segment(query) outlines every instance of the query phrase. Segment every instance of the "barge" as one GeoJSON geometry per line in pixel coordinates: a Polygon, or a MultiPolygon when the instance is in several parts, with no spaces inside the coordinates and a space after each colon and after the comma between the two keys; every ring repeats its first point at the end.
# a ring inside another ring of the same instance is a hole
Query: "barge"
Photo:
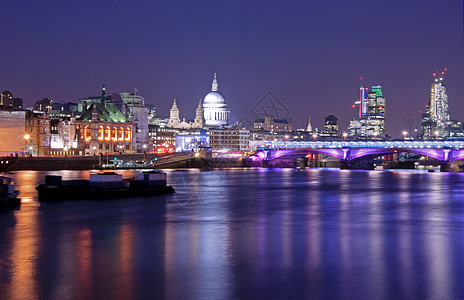
{"type": "Polygon", "coordinates": [[[49,175],[45,177],[45,184],[40,184],[35,188],[38,192],[38,201],[45,201],[83,200],[89,200],[110,199],[160,195],[174,193],[175,191],[173,187],[167,185],[166,178],[166,174],[158,171],[151,171],[147,172],[140,172],[136,178],[123,179],[121,175],[114,172],[103,172],[96,174],[91,174],[88,180],[73,180],[63,181],[61,176],[49,175]]]}
{"type": "Polygon", "coordinates": [[[15,189],[15,185],[12,179],[8,177],[2,176],[0,176],[0,211],[3,211],[8,209],[9,208],[14,207],[20,205],[21,201],[17,196],[19,195],[19,191],[15,189]]]}

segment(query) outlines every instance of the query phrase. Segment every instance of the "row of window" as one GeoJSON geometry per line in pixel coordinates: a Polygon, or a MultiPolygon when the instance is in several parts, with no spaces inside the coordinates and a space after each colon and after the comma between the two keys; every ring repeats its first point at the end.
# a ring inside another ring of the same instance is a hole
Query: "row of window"
{"type": "MultiPolygon", "coordinates": [[[[123,141],[130,142],[132,139],[132,130],[127,127],[125,131],[123,127],[118,128],[113,126],[112,130],[108,125],[105,129],[103,126],[99,126],[98,133],[98,140],[101,141],[105,140],[106,141],[123,141]]],[[[87,125],[84,129],[84,140],[86,141],[90,141],[91,139],[91,128],[87,125]]]]}

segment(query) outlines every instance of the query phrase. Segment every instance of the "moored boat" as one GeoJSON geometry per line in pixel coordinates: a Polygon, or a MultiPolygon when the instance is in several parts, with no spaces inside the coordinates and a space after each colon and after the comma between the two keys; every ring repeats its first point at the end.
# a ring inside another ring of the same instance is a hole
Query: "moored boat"
{"type": "Polygon", "coordinates": [[[11,178],[3,176],[0,176],[0,211],[2,211],[8,209],[8,208],[20,205],[21,200],[17,197],[19,195],[19,191],[15,189],[15,185],[13,180],[11,178]]]}
{"type": "Polygon", "coordinates": [[[87,200],[111,199],[144,196],[150,196],[174,193],[175,191],[173,187],[167,185],[166,178],[166,174],[158,171],[151,171],[149,172],[143,172],[138,174],[137,178],[122,179],[122,175],[112,172],[103,172],[96,174],[91,174],[88,180],[73,180],[63,181],[61,176],[56,176],[50,175],[46,176],[44,184],[40,184],[35,188],[38,192],[38,201],[87,200]]]}

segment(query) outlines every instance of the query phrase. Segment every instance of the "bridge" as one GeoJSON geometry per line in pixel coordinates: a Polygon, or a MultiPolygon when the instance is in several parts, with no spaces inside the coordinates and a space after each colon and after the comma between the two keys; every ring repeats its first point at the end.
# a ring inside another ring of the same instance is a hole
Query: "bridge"
{"type": "Polygon", "coordinates": [[[339,158],[343,164],[349,165],[357,160],[372,158],[397,153],[414,153],[436,159],[444,163],[451,163],[458,160],[464,159],[464,141],[409,141],[404,141],[275,141],[263,142],[259,150],[249,158],[251,161],[268,162],[278,159],[296,157],[302,157],[308,154],[322,154],[339,158]]]}

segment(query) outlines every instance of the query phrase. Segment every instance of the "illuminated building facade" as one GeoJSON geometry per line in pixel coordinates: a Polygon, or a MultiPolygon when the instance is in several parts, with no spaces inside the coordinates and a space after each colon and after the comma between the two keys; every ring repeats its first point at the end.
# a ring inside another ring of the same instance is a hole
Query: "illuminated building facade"
{"type": "Polygon", "coordinates": [[[64,119],[51,119],[50,142],[50,150],[47,155],[54,156],[79,155],[78,146],[78,141],[76,133],[75,117],[68,120],[64,119]]]}
{"type": "Polygon", "coordinates": [[[25,121],[25,133],[28,137],[25,142],[25,145],[27,152],[34,156],[41,156],[48,155],[50,150],[50,119],[47,114],[39,113],[35,113],[27,110],[25,121]]]}
{"type": "Polygon", "coordinates": [[[135,147],[133,138],[134,126],[131,121],[124,116],[113,103],[106,102],[103,97],[101,102],[94,101],[87,109],[86,102],[83,102],[83,106],[82,115],[76,121],[76,130],[79,152],[80,155],[91,155],[113,153],[135,153],[135,147]]]}
{"type": "Polygon", "coordinates": [[[7,156],[14,152],[25,152],[26,143],[27,141],[24,137],[26,133],[25,126],[25,111],[4,111],[0,110],[0,156],[7,156]]]}
{"type": "Polygon", "coordinates": [[[367,93],[366,88],[362,87],[360,89],[360,99],[356,101],[353,106],[354,112],[354,116],[350,123],[348,131],[348,136],[363,139],[368,139],[385,138],[385,108],[386,102],[383,93],[383,87],[379,85],[376,86],[372,86],[370,92],[367,93]],[[366,97],[366,92],[367,94],[367,100],[366,97]]]}
{"type": "Polygon", "coordinates": [[[167,127],[164,125],[150,124],[148,125],[149,131],[149,141],[150,145],[154,148],[161,147],[169,147],[175,145],[175,137],[179,130],[179,129],[167,127]]]}
{"type": "Polygon", "coordinates": [[[189,151],[198,151],[202,148],[210,147],[210,137],[209,133],[205,130],[188,130],[186,131],[182,131],[176,134],[175,139],[175,146],[176,152],[189,151]]]}
{"type": "Polygon", "coordinates": [[[250,132],[244,128],[240,127],[225,129],[212,129],[209,131],[210,137],[210,144],[213,151],[228,151],[226,152],[248,151],[250,148],[250,132]]]}

